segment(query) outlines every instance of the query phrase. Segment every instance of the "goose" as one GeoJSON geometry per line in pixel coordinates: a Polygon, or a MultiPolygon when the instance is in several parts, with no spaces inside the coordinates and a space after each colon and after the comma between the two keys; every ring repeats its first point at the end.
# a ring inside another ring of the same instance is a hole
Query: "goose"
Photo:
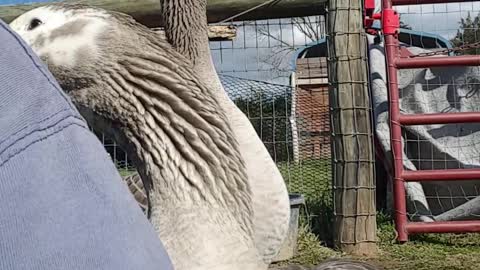
{"type": "Polygon", "coordinates": [[[288,232],[290,215],[290,203],[286,184],[277,166],[249,120],[227,95],[224,89],[214,66],[209,46],[207,15],[207,0],[160,0],[162,25],[165,29],[165,36],[173,48],[190,60],[196,73],[207,86],[212,89],[222,108],[226,111],[227,117],[240,148],[240,152],[245,162],[248,177],[252,191],[254,218],[253,222],[256,246],[261,256],[267,264],[271,262],[280,250],[286,238],[288,232]]]}
{"type": "Polygon", "coordinates": [[[153,31],[136,22],[129,16],[92,7],[67,4],[53,4],[34,9],[21,15],[9,25],[29,44],[33,50],[46,64],[62,88],[69,96],[81,114],[94,129],[112,136],[132,158],[148,192],[149,212],[150,219],[177,270],[222,270],[267,269],[254,243],[252,193],[239,147],[220,102],[208,87],[204,85],[191,67],[191,62],[174,50],[165,40],[159,39],[153,31]]]}
{"type": "MultiPolygon", "coordinates": [[[[176,269],[212,270],[265,270],[268,266],[259,255],[254,243],[252,195],[240,152],[226,115],[212,91],[203,85],[190,66],[191,63],[164,41],[157,39],[155,33],[137,23],[129,16],[83,5],[53,4],[32,10],[15,19],[10,25],[32,48],[45,63],[90,125],[114,137],[131,156],[141,175],[147,181],[139,182],[138,176],[131,181],[139,190],[148,189],[152,223],[166,247],[176,269]]],[[[311,269],[356,269],[373,270],[381,269],[361,262],[349,260],[337,260],[323,263],[311,269]]],[[[282,269],[304,269],[298,266],[288,266],[282,269]]]]}

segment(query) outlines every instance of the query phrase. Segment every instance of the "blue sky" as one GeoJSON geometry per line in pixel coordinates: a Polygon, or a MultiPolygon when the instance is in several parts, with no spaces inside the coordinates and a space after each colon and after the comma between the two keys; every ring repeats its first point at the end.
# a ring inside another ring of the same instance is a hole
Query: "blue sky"
{"type": "Polygon", "coordinates": [[[397,7],[397,9],[401,15],[402,19],[407,23],[413,26],[414,30],[437,33],[449,39],[455,36],[459,25],[458,23],[461,18],[465,18],[469,13],[473,16],[479,15],[480,7],[480,2],[464,2],[462,3],[453,3],[445,4],[425,5],[409,6],[397,7]]]}
{"type": "MultiPolygon", "coordinates": [[[[239,77],[264,81],[287,85],[289,84],[289,76],[293,70],[292,61],[295,50],[303,47],[313,41],[302,33],[293,23],[291,19],[272,19],[253,22],[237,23],[237,33],[236,37],[233,41],[213,42],[210,43],[213,59],[218,72],[239,77]],[[276,65],[272,65],[272,59],[277,60],[282,59],[282,61],[275,61],[276,65]]],[[[323,17],[317,16],[312,16],[311,19],[312,24],[320,37],[324,37],[324,26],[323,17]]]]}

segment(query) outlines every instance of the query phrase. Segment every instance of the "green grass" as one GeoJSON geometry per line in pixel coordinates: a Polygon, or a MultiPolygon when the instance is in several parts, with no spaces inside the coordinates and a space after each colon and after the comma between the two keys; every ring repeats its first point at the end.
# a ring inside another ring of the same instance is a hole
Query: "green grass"
{"type": "MultiPolygon", "coordinates": [[[[375,258],[356,258],[362,260],[367,260],[386,269],[404,270],[448,270],[467,270],[480,269],[480,234],[428,234],[412,236],[409,242],[402,244],[395,243],[395,231],[392,219],[386,215],[379,213],[377,217],[379,255],[375,258]]],[[[306,210],[301,220],[302,224],[299,236],[298,244],[299,254],[291,260],[281,264],[315,265],[326,259],[346,256],[335,250],[330,248],[333,234],[332,221],[332,202],[331,187],[330,160],[318,160],[305,162],[297,165],[280,164],[279,168],[287,182],[290,192],[296,192],[304,194],[307,199],[306,210]]]]}
{"type": "Polygon", "coordinates": [[[411,237],[410,241],[404,244],[398,244],[395,240],[395,232],[393,223],[390,218],[380,214],[378,219],[378,234],[380,251],[381,250],[384,257],[379,257],[376,261],[387,269],[433,269],[437,270],[444,269],[458,270],[463,269],[469,270],[480,269],[480,234],[430,234],[416,235],[411,237]]]}
{"type": "Polygon", "coordinates": [[[377,219],[378,226],[379,254],[374,258],[356,257],[350,257],[326,246],[308,227],[303,225],[300,227],[298,243],[298,255],[287,262],[278,263],[279,265],[294,264],[308,266],[316,265],[327,259],[336,258],[352,258],[369,262],[382,267],[386,270],[473,270],[480,269],[480,235],[474,234],[432,234],[413,236],[410,242],[403,244],[399,244],[395,242],[395,232],[393,224],[390,218],[380,213],[377,219]]]}
{"type": "Polygon", "coordinates": [[[276,263],[280,266],[293,264],[296,265],[312,266],[317,264],[322,261],[332,258],[341,257],[340,253],[330,248],[326,247],[324,243],[320,240],[316,234],[312,233],[308,225],[302,224],[299,229],[298,242],[297,248],[298,252],[297,256],[288,261],[276,263]]]}
{"type": "Polygon", "coordinates": [[[136,170],[133,168],[122,166],[117,164],[117,168],[121,177],[126,177],[136,173],[136,170]]]}

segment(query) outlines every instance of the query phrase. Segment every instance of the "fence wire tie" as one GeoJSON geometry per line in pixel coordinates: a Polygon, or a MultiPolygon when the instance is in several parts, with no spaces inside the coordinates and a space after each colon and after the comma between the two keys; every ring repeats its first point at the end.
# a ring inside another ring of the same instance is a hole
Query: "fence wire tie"
{"type": "Polygon", "coordinates": [[[241,16],[258,9],[265,6],[272,4],[272,5],[277,3],[281,1],[282,0],[270,0],[255,6],[251,8],[236,14],[223,20],[217,23],[224,23],[232,20],[236,18],[241,16]]]}

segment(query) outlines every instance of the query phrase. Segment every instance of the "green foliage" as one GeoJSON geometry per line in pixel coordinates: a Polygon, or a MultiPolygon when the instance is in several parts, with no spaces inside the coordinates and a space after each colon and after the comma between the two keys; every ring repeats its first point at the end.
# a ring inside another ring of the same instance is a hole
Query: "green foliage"
{"type": "MultiPolygon", "coordinates": [[[[460,19],[459,25],[460,25],[456,35],[451,41],[454,47],[462,46],[463,45],[475,43],[480,41],[480,19],[478,15],[473,18],[469,12],[468,17],[460,19]]],[[[462,52],[463,54],[472,55],[478,54],[478,49],[472,48],[462,52]]]]}

